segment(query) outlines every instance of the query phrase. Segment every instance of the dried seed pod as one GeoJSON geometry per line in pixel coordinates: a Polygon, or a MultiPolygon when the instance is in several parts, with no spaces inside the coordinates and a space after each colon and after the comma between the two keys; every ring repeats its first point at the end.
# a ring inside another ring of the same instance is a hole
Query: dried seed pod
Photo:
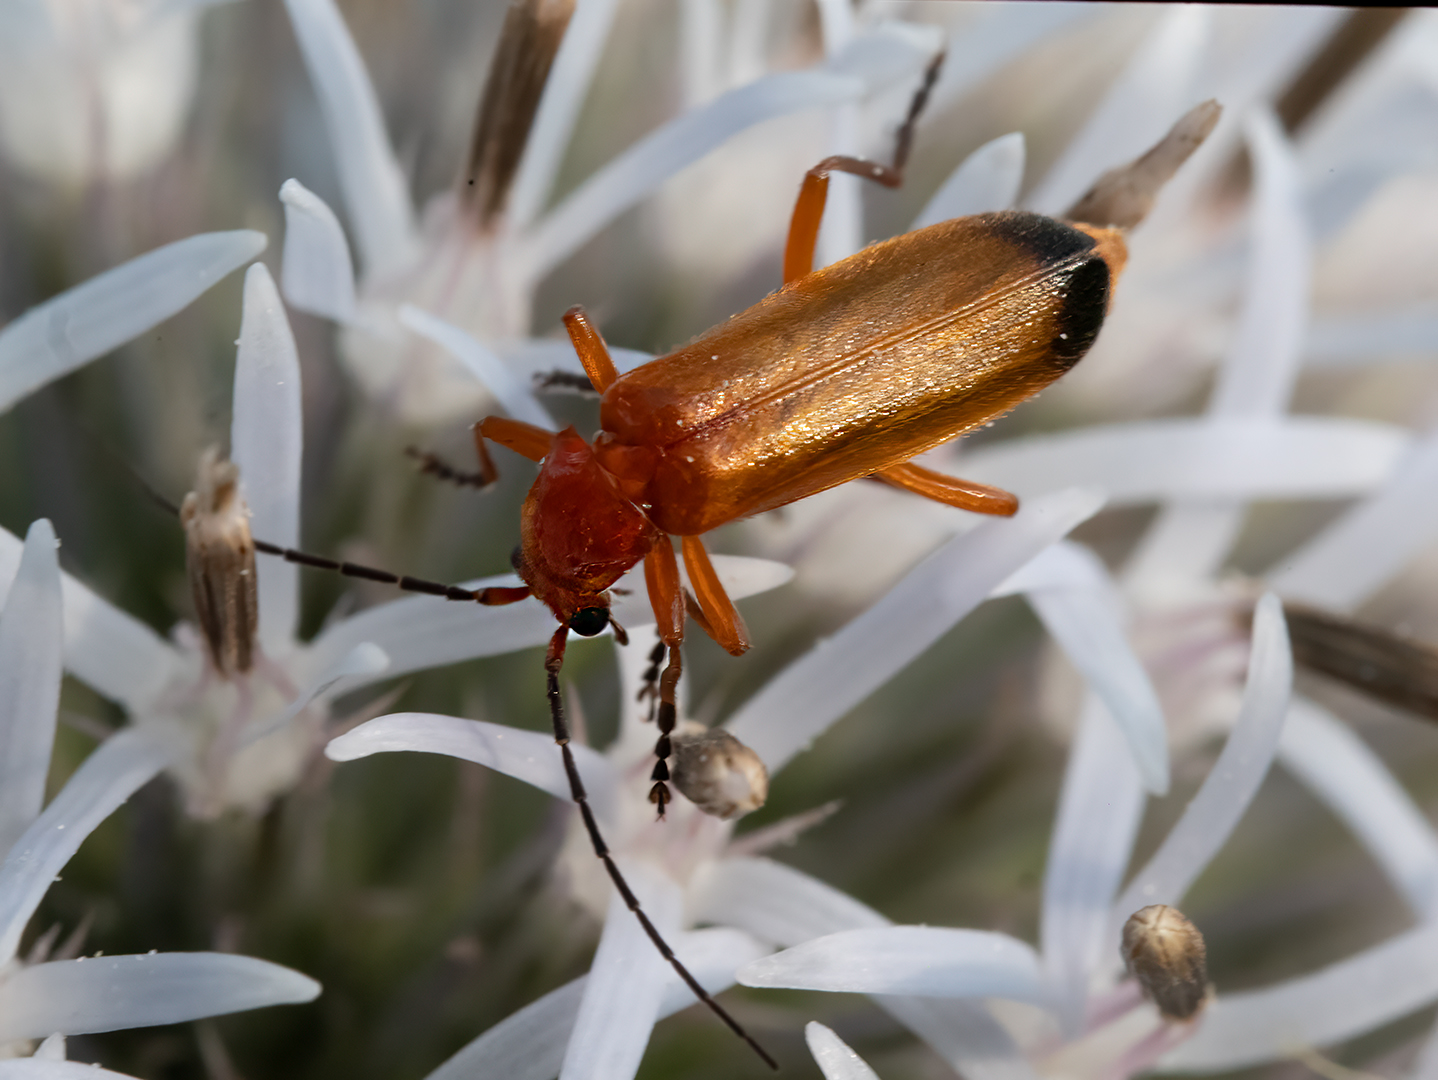
{"type": "Polygon", "coordinates": [[[723,729],[711,729],[692,734],[680,733],[673,737],[673,757],[672,780],[677,789],[705,813],[726,820],[741,816],[761,807],[767,799],[768,783],[767,770],[757,754],[723,729]]]}
{"type": "Polygon", "coordinates": [[[1180,911],[1167,905],[1151,905],[1136,912],[1124,925],[1121,950],[1127,968],[1167,1020],[1184,1021],[1193,1018],[1203,1006],[1207,996],[1206,947],[1201,933],[1180,911]]]}
{"type": "Polygon", "coordinates": [[[221,458],[217,449],[211,447],[201,456],[195,490],[187,495],[179,512],[186,535],[187,570],[198,621],[214,668],[227,678],[249,671],[253,663],[258,619],[257,581],[254,544],[250,532],[248,510],[238,490],[239,474],[236,464],[221,458]]]}

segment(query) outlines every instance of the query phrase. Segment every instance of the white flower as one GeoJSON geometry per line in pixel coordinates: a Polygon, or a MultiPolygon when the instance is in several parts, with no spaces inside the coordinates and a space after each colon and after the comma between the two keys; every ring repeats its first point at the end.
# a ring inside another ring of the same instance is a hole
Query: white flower
{"type": "MultiPolygon", "coordinates": [[[[1088,648],[1102,691],[1131,719],[1143,711],[1126,704],[1130,675],[1147,684],[1103,605],[1089,603],[1090,583],[1062,552],[1046,562],[1057,540],[1101,505],[1093,492],[1074,491],[1034,500],[1012,520],[988,520],[946,545],[918,567],[872,608],[774,679],[729,720],[726,728],[759,754],[773,776],[817,736],[911,661],[989,595],[1024,588],[1050,589],[1092,617],[1084,625],[1094,640],[1088,648]]],[[[630,706],[615,744],[605,755],[574,745],[580,771],[608,843],[657,924],[712,994],[732,984],[735,966],[768,947],[798,943],[856,919],[879,919],[860,904],[799,872],[751,856],[762,844],[776,840],[768,831],[733,842],[732,825],[700,814],[685,800],[676,801],[665,822],[655,822],[644,778],[652,762],[653,733],[630,706]],[[683,932],[683,927],[708,923],[711,929],[683,932]]],[[[449,1080],[489,1069],[536,1078],[633,1075],[655,1019],[694,1002],[610,889],[583,829],[572,829],[561,862],[573,894],[597,913],[607,910],[604,932],[590,977],[547,995],[482,1036],[434,1073],[431,1080],[449,1080]]],[[[478,762],[568,799],[570,789],[551,738],[495,724],[427,714],[396,714],[371,721],[334,740],[325,752],[339,761],[387,751],[434,751],[478,762]]],[[[1132,724],[1131,737],[1148,760],[1165,761],[1157,706],[1132,724]]],[[[654,635],[631,629],[633,642],[621,655],[625,687],[637,682],[654,635]]],[[[787,837],[794,829],[781,824],[772,832],[787,837]]]]}
{"type": "Polygon", "coordinates": [[[214,0],[15,0],[0,7],[0,149],[14,164],[44,180],[66,186],[130,179],[150,168],[168,152],[181,131],[196,87],[199,15],[214,0]]]}
{"type": "MultiPolygon", "coordinates": [[[[530,330],[532,294],[540,281],[614,219],[738,133],[767,120],[818,107],[841,108],[898,85],[905,95],[940,43],[933,29],[891,22],[864,29],[826,24],[826,60],[814,69],[763,74],[763,56],[738,65],[726,91],[670,121],[621,153],[548,210],[544,209],[613,18],[617,0],[581,0],[557,55],[504,212],[482,228],[456,195],[442,195],[427,207],[419,227],[363,64],[332,0],[289,0],[288,8],[321,103],[363,272],[357,296],[348,245],[332,210],[297,181],[290,180],[280,194],[286,206],[285,295],[295,306],[345,323],[344,354],[366,389],[410,420],[431,421],[472,414],[486,401],[485,390],[451,360],[409,339],[400,325],[434,337],[404,306],[407,302],[502,350],[523,367],[554,367],[555,349],[527,350],[520,341],[530,330]]],[[[849,203],[848,220],[858,222],[856,197],[841,184],[836,203],[849,203]]],[[[735,41],[734,57],[749,55],[763,35],[735,41]]],[[[716,38],[701,47],[717,56],[723,44],[716,38]]],[[[851,251],[862,246],[862,238],[844,238],[851,251]]],[[[573,356],[558,352],[562,364],[573,367],[573,356]]],[[[830,258],[845,254],[827,242],[830,258]]]]}
{"type": "MultiPolygon", "coordinates": [[[[47,1039],[41,1058],[63,1057],[64,1035],[172,1023],[268,1005],[312,1000],[321,991],[317,982],[283,967],[247,957],[212,953],[174,953],[48,960],[49,940],[42,938],[26,957],[17,955],[22,934],[49,886],[92,830],[135,791],[173,761],[174,748],[150,733],[132,730],[113,735],[91,754],[47,807],[41,810],[56,720],[63,640],[61,585],[54,532],[43,519],[31,527],[0,617],[0,851],[6,852],[0,866],[0,1057],[28,1053],[28,1040],[47,1039]]],[[[64,1076],[66,1071],[51,1064],[20,1067],[0,1061],[0,1076],[64,1076]]]]}

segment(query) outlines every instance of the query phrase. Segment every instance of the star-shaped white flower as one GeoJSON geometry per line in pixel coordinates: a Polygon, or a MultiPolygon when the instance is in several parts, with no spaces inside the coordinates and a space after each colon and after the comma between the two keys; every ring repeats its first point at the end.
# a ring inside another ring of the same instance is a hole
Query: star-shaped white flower
{"type": "Polygon", "coordinates": [[[242,956],[212,953],[169,953],[48,960],[50,945],[43,937],[26,957],[17,954],[23,932],[48,888],[90,832],[142,785],[173,762],[175,748],[148,731],[124,730],[103,741],[42,811],[58,704],[63,635],[61,584],[53,529],[43,519],[31,526],[0,617],[0,853],[0,1057],[26,1053],[29,1040],[47,1039],[40,1061],[23,1067],[0,1061],[0,1076],[60,1077],[68,1074],[53,1058],[63,1058],[63,1036],[179,1022],[274,1004],[311,1001],[321,990],[314,980],[278,965],[242,956]]]}

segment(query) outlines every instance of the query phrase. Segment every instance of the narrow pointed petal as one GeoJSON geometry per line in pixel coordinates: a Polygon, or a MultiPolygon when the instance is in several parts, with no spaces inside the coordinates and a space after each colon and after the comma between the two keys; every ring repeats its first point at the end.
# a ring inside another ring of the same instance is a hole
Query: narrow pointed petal
{"type": "Polygon", "coordinates": [[[1311,974],[1256,991],[1221,994],[1209,1006],[1195,1036],[1161,1061],[1163,1071],[1225,1071],[1290,1058],[1296,1047],[1324,1048],[1397,1019],[1438,1000],[1438,926],[1426,925],[1389,939],[1381,944],[1311,974]]]}
{"type": "Polygon", "coordinates": [[[1185,419],[1103,425],[1062,434],[1022,437],[962,455],[958,467],[966,478],[1007,488],[1025,498],[1077,484],[1101,484],[1115,506],[1177,497],[1251,499],[1344,497],[1367,493],[1385,482],[1402,461],[1412,442],[1402,428],[1362,421],[1289,418],[1264,421],[1217,421],[1185,419]]]}
{"type": "Polygon", "coordinates": [[[391,148],[378,100],[360,55],[333,0],[286,0],[286,4],[328,131],[348,215],[366,274],[382,274],[394,271],[411,257],[417,244],[414,214],[403,173],[391,148]]]}
{"type": "MultiPolygon", "coordinates": [[[[558,1075],[587,983],[587,975],[573,981],[526,1006],[475,1039],[428,1076],[425,1080],[467,1080],[480,1076],[503,1077],[507,1080],[551,1080],[558,1075]]],[[[712,996],[734,985],[733,972],[737,965],[762,954],[763,950],[750,936],[728,929],[711,929],[682,934],[671,943],[683,963],[712,996]]],[[[697,1003],[694,995],[666,965],[668,973],[658,1016],[663,1018],[697,1003]]]]}
{"type": "MultiPolygon", "coordinates": [[[[1252,252],[1236,335],[1221,366],[1208,411],[1209,417],[1260,419],[1278,415],[1287,407],[1299,368],[1308,314],[1312,256],[1310,235],[1303,211],[1301,179],[1291,146],[1274,116],[1264,108],[1247,117],[1247,143],[1253,164],[1255,192],[1251,226],[1252,252]]],[[[1130,562],[1129,579],[1135,588],[1166,587],[1165,583],[1209,576],[1221,566],[1242,527],[1245,509],[1236,499],[1213,505],[1177,505],[1166,508],[1150,528],[1130,562]]]]}
{"type": "Polygon", "coordinates": [[[1135,52],[1133,59],[1115,81],[1104,100],[1029,197],[1028,205],[1037,212],[1057,216],[1077,200],[1102,173],[1137,157],[1151,147],[1183,112],[1194,104],[1194,86],[1208,46],[1210,13],[1195,4],[1170,10],[1135,52]]]}
{"type": "Polygon", "coordinates": [[[1438,486],[1438,431],[1430,431],[1403,459],[1390,483],[1339,517],[1274,567],[1268,579],[1273,589],[1282,595],[1339,611],[1352,611],[1430,545],[1438,530],[1438,501],[1429,496],[1438,486]]]}
{"type": "Polygon", "coordinates": [[[285,208],[285,233],[282,268],[282,282],[285,299],[295,308],[342,323],[352,322],[356,315],[355,278],[348,242],[336,215],[323,200],[294,179],[288,179],[280,189],[279,196],[285,208]]]}
{"type": "MultiPolygon", "coordinates": [[[[325,668],[362,642],[373,642],[391,658],[385,677],[482,656],[499,655],[545,644],[556,630],[555,616],[534,598],[501,607],[488,607],[421,596],[380,605],[326,628],[311,646],[310,663],[325,668]]],[[[714,555],[712,561],[729,597],[736,600],[781,585],[792,577],[791,568],[770,560],[714,555]]],[[[618,583],[630,593],[614,596],[613,614],[625,626],[654,621],[640,567],[618,583]]],[[[519,585],[519,579],[510,574],[461,583],[465,589],[519,585]]]]}
{"type": "MultiPolygon", "coordinates": [[[[377,753],[409,751],[444,754],[471,761],[526,782],[566,801],[572,796],[560,753],[551,736],[498,724],[427,713],[397,713],[373,719],[336,738],[327,745],[325,755],[335,761],[350,761],[377,753]]],[[[583,780],[598,811],[606,812],[618,788],[618,778],[607,758],[588,747],[570,743],[583,780]]]]}
{"type": "MultiPolygon", "coordinates": [[[[743,928],[761,940],[781,945],[796,945],[822,935],[855,928],[877,928],[889,925],[883,916],[844,893],[801,872],[764,858],[723,859],[702,869],[687,890],[688,916],[693,921],[718,923],[743,928]]],[[[1011,1039],[980,1002],[913,997],[875,996],[875,1003],[917,1034],[962,1075],[977,1080],[1032,1080],[1033,1074],[1011,1039]]]]}
{"type": "Polygon", "coordinates": [[[569,146],[580,111],[588,95],[594,72],[606,45],[618,0],[578,0],[565,35],[555,56],[511,190],[509,216],[515,230],[525,230],[541,212],[550,196],[565,150],[569,146]]]}
{"type": "Polygon", "coordinates": [[[55,1061],[63,1061],[67,1059],[65,1035],[55,1033],[45,1038],[35,1050],[34,1058],[55,1061]]]}
{"type": "Polygon", "coordinates": [[[738,973],[738,981],[747,986],[941,997],[997,997],[1039,1003],[1044,1000],[1037,955],[1029,945],[1007,935],[984,931],[916,926],[899,926],[876,929],[856,929],[822,937],[746,964],[738,973]]]}
{"type": "MultiPolygon", "coordinates": [[[[617,892],[612,898],[603,931],[560,1071],[560,1080],[627,1080],[635,1075],[657,1018],[668,972],[673,972],[617,892]]],[[[660,934],[667,939],[678,934],[683,894],[675,883],[634,865],[625,867],[625,875],[660,934]]]]}
{"type": "Polygon", "coordinates": [[[1098,697],[1090,695],[1080,720],[1066,770],[1045,871],[1040,933],[1045,972],[1061,1021],[1070,1034],[1081,1030],[1092,971],[1098,968],[1109,925],[1111,906],[1130,860],[1145,801],[1139,776],[1119,730],[1098,697]]]}
{"type": "Polygon", "coordinates": [[[135,1078],[83,1062],[69,1061],[40,1060],[36,1058],[20,1058],[0,1061],[0,1080],[135,1080],[135,1078]]]}
{"type": "MultiPolygon", "coordinates": [[[[12,847],[0,865],[0,964],[13,958],[23,929],[51,883],[90,832],[136,790],[169,763],[174,749],[147,732],[128,728],[111,737],[90,755],[59,793],[12,847]]],[[[35,1034],[44,1035],[55,1029],[46,1029],[35,1034]]]]}
{"type": "Polygon", "coordinates": [[[1178,905],[1186,891],[1225,842],[1260,786],[1276,751],[1291,692],[1292,658],[1282,608],[1271,592],[1260,600],[1255,612],[1251,661],[1239,716],[1221,754],[1200,789],[1155,854],[1130,883],[1115,906],[1110,924],[1110,937],[1115,955],[1121,926],[1137,909],[1154,904],[1178,905]]]}
{"type": "Polygon", "coordinates": [[[8,850],[39,813],[42,806],[54,739],[62,663],[63,633],[61,621],[62,602],[55,533],[48,520],[40,519],[29,528],[20,565],[0,615],[0,853],[8,850]]]}
{"type": "Polygon", "coordinates": [[[1033,561],[1063,563],[1069,577],[1067,584],[1029,589],[1025,595],[1049,631],[1100,698],[1123,733],[1146,790],[1159,796],[1167,792],[1169,783],[1167,730],[1159,700],[1149,677],[1125,636],[1120,598],[1101,562],[1088,549],[1076,544],[1062,544],[1050,548],[1033,561]]]}
{"type": "MultiPolygon", "coordinates": [[[[265,265],[256,263],[247,273],[234,387],[230,456],[240,469],[241,488],[251,512],[251,528],[255,538],[290,549],[299,546],[299,499],[303,444],[300,370],[297,350],[279,294],[265,265]]],[[[282,654],[292,646],[298,611],[298,566],[276,557],[258,562],[259,639],[271,656],[282,654]]]]}
{"type": "Polygon", "coordinates": [[[1380,760],[1350,728],[1323,709],[1301,698],[1292,701],[1279,743],[1279,760],[1345,823],[1384,870],[1421,920],[1438,911],[1438,835],[1415,803],[1380,760]]]}
{"type": "Polygon", "coordinates": [[[942,547],[913,570],[877,603],[783,672],[747,703],[728,725],[729,731],[759,754],[773,774],[838,719],[905,666],[988,596],[992,589],[1030,559],[1098,510],[1104,499],[1094,490],[1073,490],[1026,502],[1014,518],[987,521],[942,547]]]}
{"type": "Polygon", "coordinates": [[[39,964],[22,969],[0,983],[0,1040],[35,1038],[51,1032],[78,1034],[175,1023],[278,1004],[308,1002],[320,994],[320,985],[306,976],[279,965],[244,956],[204,952],[106,956],[39,964]]]}
{"type": "Polygon", "coordinates": [[[988,212],[1012,209],[1022,182],[1025,158],[1025,141],[1021,132],[1013,132],[990,141],[971,153],[937,190],[911,225],[911,229],[919,229],[954,218],[988,212]]]}
{"type": "Polygon", "coordinates": [[[557,425],[530,388],[519,381],[497,356],[466,331],[411,304],[403,304],[399,310],[399,321],[406,327],[438,345],[462,362],[472,375],[490,391],[511,417],[553,431],[557,425]]]}
{"type": "Polygon", "coordinates": [[[0,331],[0,413],[38,388],[111,351],[180,311],[229,273],[260,255],[268,242],[264,234],[251,230],[199,234],[151,251],[99,275],[26,312],[0,331]]]}
{"type": "Polygon", "coordinates": [[[805,1028],[805,1036],[808,1047],[826,1080],[879,1080],[878,1076],[868,1064],[829,1028],[817,1022],[810,1021],[805,1028]]]}
{"type": "MultiPolygon", "coordinates": [[[[65,668],[102,694],[125,706],[132,713],[143,711],[173,679],[182,665],[177,651],[142,623],[105,601],[69,575],[61,573],[65,668]]],[[[23,546],[19,538],[0,528],[0,602],[8,593],[11,582],[19,568],[23,546]]]]}

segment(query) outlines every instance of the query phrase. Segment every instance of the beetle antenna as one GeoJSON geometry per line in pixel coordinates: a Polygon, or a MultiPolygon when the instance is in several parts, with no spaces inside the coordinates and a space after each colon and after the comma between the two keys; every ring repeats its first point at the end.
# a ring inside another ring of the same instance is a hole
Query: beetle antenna
{"type": "Polygon", "coordinates": [[[778,1070],[777,1062],[700,984],[679,959],[643,910],[641,904],[618,868],[602,835],[587,796],[570,744],[570,734],[564,715],[558,677],[563,661],[569,629],[562,624],[551,638],[545,661],[546,685],[555,742],[560,749],[573,800],[578,807],[595,852],[626,905],[634,914],[653,944],[695,996],[755,1051],[770,1068],[778,1070]]]}

